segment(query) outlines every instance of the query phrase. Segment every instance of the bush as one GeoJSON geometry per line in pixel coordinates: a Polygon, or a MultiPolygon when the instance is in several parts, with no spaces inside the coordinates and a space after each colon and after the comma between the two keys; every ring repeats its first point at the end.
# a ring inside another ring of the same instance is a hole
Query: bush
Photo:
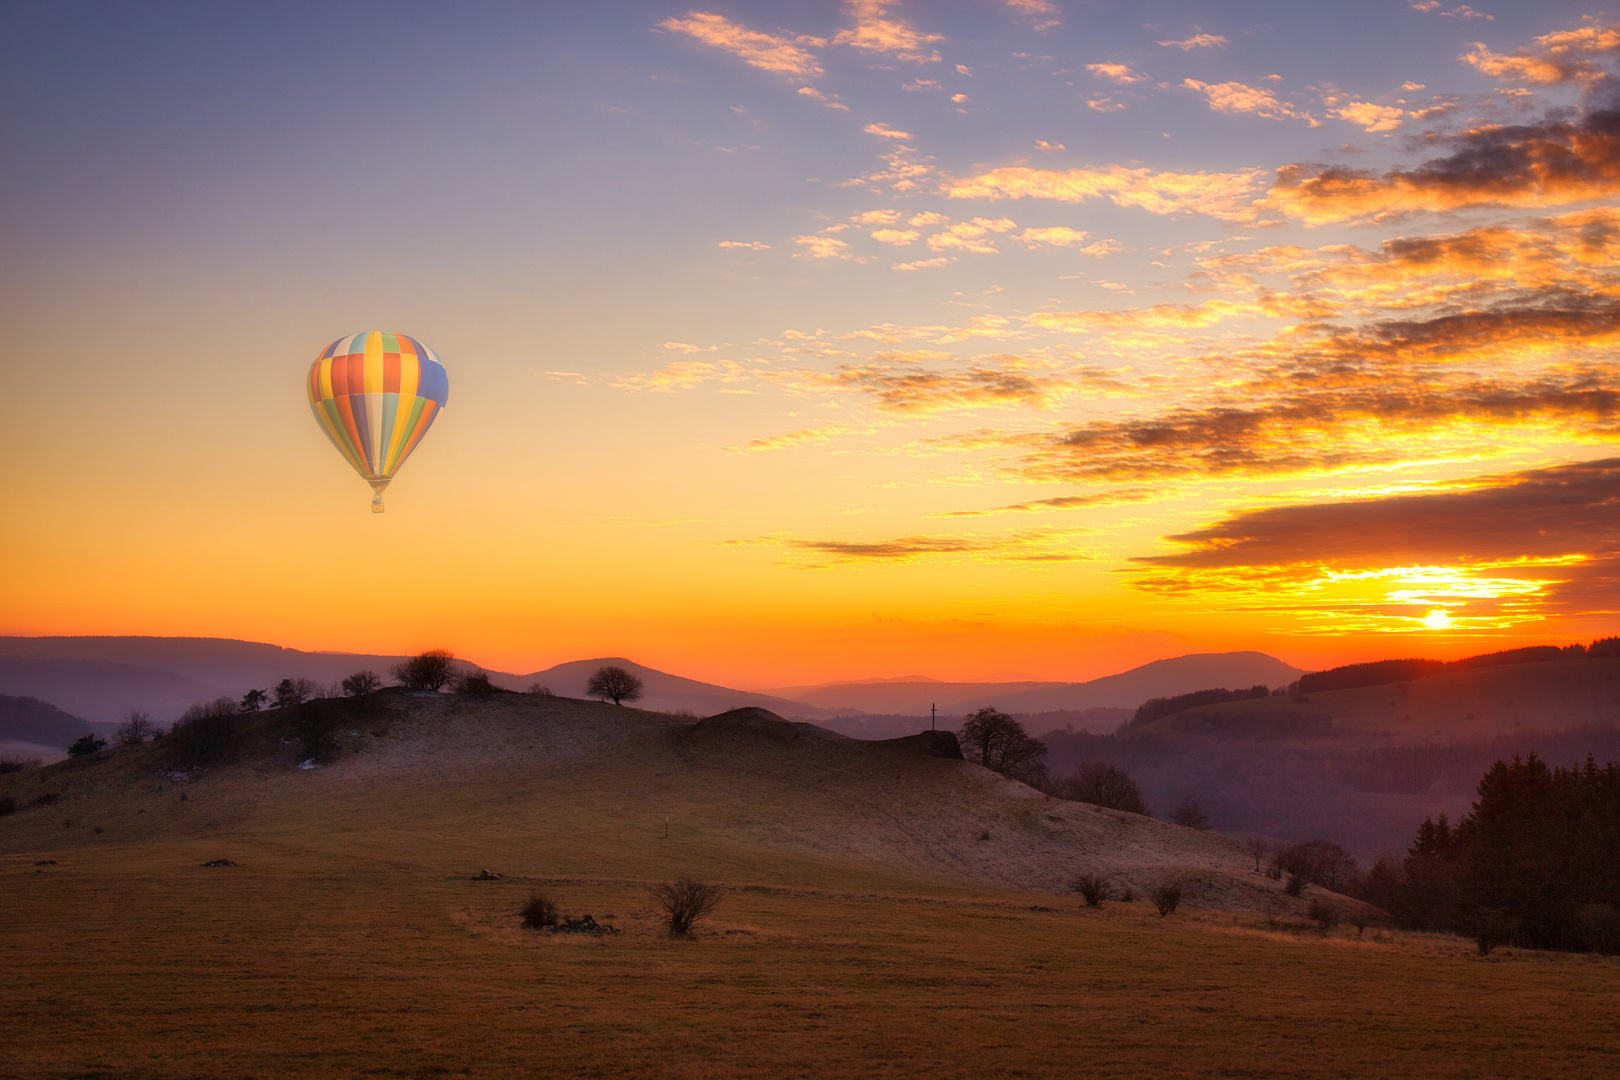
{"type": "Polygon", "coordinates": [[[1075,880],[1072,889],[1080,894],[1088,907],[1099,908],[1104,901],[1111,898],[1111,885],[1105,877],[1091,875],[1082,875],[1075,880]]]}
{"type": "Polygon", "coordinates": [[[589,679],[586,689],[587,695],[605,700],[611,699],[615,705],[640,699],[643,694],[643,681],[621,667],[609,665],[598,669],[589,679]]]}
{"type": "Polygon", "coordinates": [[[1207,816],[1203,813],[1198,803],[1190,797],[1186,797],[1180,804],[1173,815],[1174,824],[1203,831],[1209,830],[1210,826],[1207,816]]]}
{"type": "Polygon", "coordinates": [[[1341,913],[1336,904],[1321,900],[1315,900],[1310,904],[1307,914],[1310,919],[1317,923],[1320,932],[1324,935],[1338,925],[1341,920],[1341,913]]]}
{"type": "Polygon", "coordinates": [[[547,686],[537,683],[532,683],[528,689],[528,693],[536,696],[545,697],[555,697],[554,692],[547,686]]]}
{"type": "Polygon", "coordinates": [[[16,804],[15,799],[9,796],[0,797],[0,816],[6,816],[16,812],[16,804]]]}
{"type": "Polygon", "coordinates": [[[1298,874],[1290,873],[1285,886],[1285,891],[1289,896],[1296,897],[1301,896],[1303,888],[1306,883],[1305,879],[1298,874]]]}
{"type": "Polygon", "coordinates": [[[1149,895],[1162,918],[1176,912],[1177,908],[1182,897],[1182,891],[1178,884],[1167,884],[1153,888],[1149,895]]]}
{"type": "Polygon", "coordinates": [[[93,734],[85,734],[68,747],[68,753],[70,757],[77,758],[92,755],[106,749],[107,745],[106,741],[93,734]]]}
{"type": "Polygon", "coordinates": [[[41,759],[0,758],[0,775],[23,771],[29,768],[39,768],[42,764],[41,759]]]}
{"type": "Polygon", "coordinates": [[[481,696],[493,695],[498,690],[492,683],[487,673],[481,670],[471,670],[460,675],[453,680],[452,685],[456,692],[481,696]]]}
{"type": "Polygon", "coordinates": [[[533,892],[520,912],[523,926],[532,930],[538,930],[548,927],[556,928],[559,924],[559,915],[557,906],[552,900],[540,893],[533,892]]]}
{"type": "Polygon", "coordinates": [[[1135,781],[1124,771],[1108,763],[1090,760],[1081,764],[1072,778],[1059,782],[1055,792],[1059,797],[1109,808],[1149,816],[1149,809],[1135,781]]]}
{"type": "Polygon", "coordinates": [[[447,684],[454,674],[453,653],[445,649],[434,649],[419,654],[391,668],[390,673],[398,683],[409,690],[437,692],[447,684]]]}
{"type": "Polygon", "coordinates": [[[352,697],[367,697],[382,687],[382,680],[377,674],[369,670],[361,670],[342,680],[341,685],[342,692],[346,695],[352,697]]]}
{"type": "Polygon", "coordinates": [[[682,875],[673,883],[664,883],[653,886],[650,891],[655,902],[665,911],[669,919],[668,933],[670,937],[685,937],[696,921],[712,913],[723,897],[724,891],[720,886],[696,881],[682,875]]]}

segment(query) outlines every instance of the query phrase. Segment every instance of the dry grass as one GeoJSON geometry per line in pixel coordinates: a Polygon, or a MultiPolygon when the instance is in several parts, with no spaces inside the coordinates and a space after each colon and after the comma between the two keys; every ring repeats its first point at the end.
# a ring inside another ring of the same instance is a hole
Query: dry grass
{"type": "MultiPolygon", "coordinates": [[[[133,756],[22,781],[62,799],[0,820],[0,1077],[516,1076],[763,1077],[1059,1075],[1388,1077],[1611,1076],[1620,1071],[1620,1040],[1611,1017],[1620,968],[1614,961],[1502,951],[1483,961],[1464,940],[1341,929],[1321,938],[1292,907],[1267,915],[1197,910],[1193,900],[1166,920],[1144,902],[1088,910],[1060,884],[1045,893],[1005,889],[971,858],[1024,830],[1046,844],[1043,801],[997,797],[942,805],[937,816],[854,831],[850,824],[991,783],[941,762],[840,759],[824,747],[793,758],[795,739],[749,750],[746,738],[672,747],[670,721],[619,709],[630,728],[613,736],[581,729],[566,704],[507,723],[501,703],[454,739],[453,703],[436,712],[392,718],[334,769],[301,772],[273,755],[196,779],[158,791],[154,760],[133,756]],[[670,941],[646,886],[682,872],[727,885],[727,902],[686,941],[670,941]],[[589,914],[624,931],[608,938],[523,931],[517,910],[535,889],[555,899],[565,916],[589,914]],[[987,844],[963,834],[961,858],[935,828],[970,830],[970,820],[997,837],[987,844]],[[507,875],[497,882],[470,879],[484,865],[507,875]],[[213,870],[200,864],[224,855],[240,865],[213,870]]],[[[1062,828],[1096,843],[1083,818],[1062,828]]],[[[1122,834],[1144,852],[1154,832],[1122,834]]],[[[1001,855],[1000,874],[1028,861],[1001,855]]]]}

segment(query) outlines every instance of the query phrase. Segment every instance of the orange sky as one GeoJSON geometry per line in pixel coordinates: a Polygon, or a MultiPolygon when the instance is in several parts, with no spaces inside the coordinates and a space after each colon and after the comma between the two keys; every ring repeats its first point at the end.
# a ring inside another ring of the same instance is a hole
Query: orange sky
{"type": "Polygon", "coordinates": [[[226,635],[310,649],[392,652],[439,646],[504,671],[612,654],[713,681],[755,687],[872,676],[1088,678],[1180,652],[1256,648],[1305,667],[1396,655],[1452,656],[1619,633],[1615,340],[1620,331],[1620,136],[1611,106],[1620,30],[1572,4],[1496,12],[1400,5],[1371,20],[1325,6],[1263,19],[1240,4],[1108,13],[1029,1],[959,9],[876,3],[667,7],[455,20],[412,5],[377,39],[353,45],[358,10],[131,22],[36,11],[20,29],[0,279],[11,417],[0,436],[6,507],[0,538],[0,633],[226,635]],[[372,516],[367,488],[320,434],[300,388],[309,364],[333,338],[374,327],[413,334],[443,357],[451,402],[372,516]],[[385,92],[356,74],[354,48],[416,73],[385,92]],[[332,77],[314,81],[270,62],[291,51],[332,77]]]}

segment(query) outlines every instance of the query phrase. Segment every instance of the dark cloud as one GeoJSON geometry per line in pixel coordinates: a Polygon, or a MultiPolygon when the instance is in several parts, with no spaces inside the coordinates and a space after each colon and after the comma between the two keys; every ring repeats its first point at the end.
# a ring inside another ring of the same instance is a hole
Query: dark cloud
{"type": "Polygon", "coordinates": [[[1187,547],[1183,552],[1132,559],[1142,572],[1134,584],[1143,590],[1170,593],[1198,590],[1273,588],[1284,594],[1300,583],[1323,580],[1330,572],[1399,567],[1447,567],[1483,580],[1494,577],[1518,581],[1517,591],[1482,589],[1472,597],[1465,586],[1454,594],[1476,610],[1513,605],[1522,615],[1603,613],[1620,604],[1620,457],[1478,478],[1460,489],[1268,508],[1236,514],[1210,526],[1167,538],[1187,547]]]}
{"type": "Polygon", "coordinates": [[[956,535],[939,536],[919,535],[872,541],[810,539],[787,536],[773,536],[729,543],[775,546],[822,558],[803,564],[811,567],[839,563],[864,562],[905,562],[928,558],[949,558],[979,561],[1062,562],[1090,559],[1090,555],[1074,548],[1070,538],[1083,530],[1067,529],[1031,529],[998,536],[956,535]]]}
{"type": "Polygon", "coordinates": [[[1038,512],[1052,510],[1074,509],[1149,501],[1160,496],[1161,488],[1129,488],[1086,495],[1064,496],[1022,502],[984,510],[967,510],[951,511],[935,515],[939,517],[971,517],[1013,512],[1038,512]]]}
{"type": "Polygon", "coordinates": [[[1413,169],[1378,173],[1334,167],[1311,172],[1304,166],[1284,166],[1261,205],[1314,224],[1413,211],[1444,211],[1479,205],[1523,207],[1555,206],[1611,197],[1620,191],[1620,109],[1600,108],[1584,110],[1570,120],[1548,118],[1524,125],[1482,125],[1451,136],[1435,136],[1433,141],[1452,150],[1413,169]]]}

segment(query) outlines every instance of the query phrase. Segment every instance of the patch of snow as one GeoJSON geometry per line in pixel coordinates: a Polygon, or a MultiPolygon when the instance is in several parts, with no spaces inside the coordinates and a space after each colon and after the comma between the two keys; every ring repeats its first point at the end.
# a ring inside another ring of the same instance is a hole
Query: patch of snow
{"type": "Polygon", "coordinates": [[[298,768],[302,770],[311,770],[324,767],[314,762],[316,761],[312,758],[298,764],[298,768]]]}

